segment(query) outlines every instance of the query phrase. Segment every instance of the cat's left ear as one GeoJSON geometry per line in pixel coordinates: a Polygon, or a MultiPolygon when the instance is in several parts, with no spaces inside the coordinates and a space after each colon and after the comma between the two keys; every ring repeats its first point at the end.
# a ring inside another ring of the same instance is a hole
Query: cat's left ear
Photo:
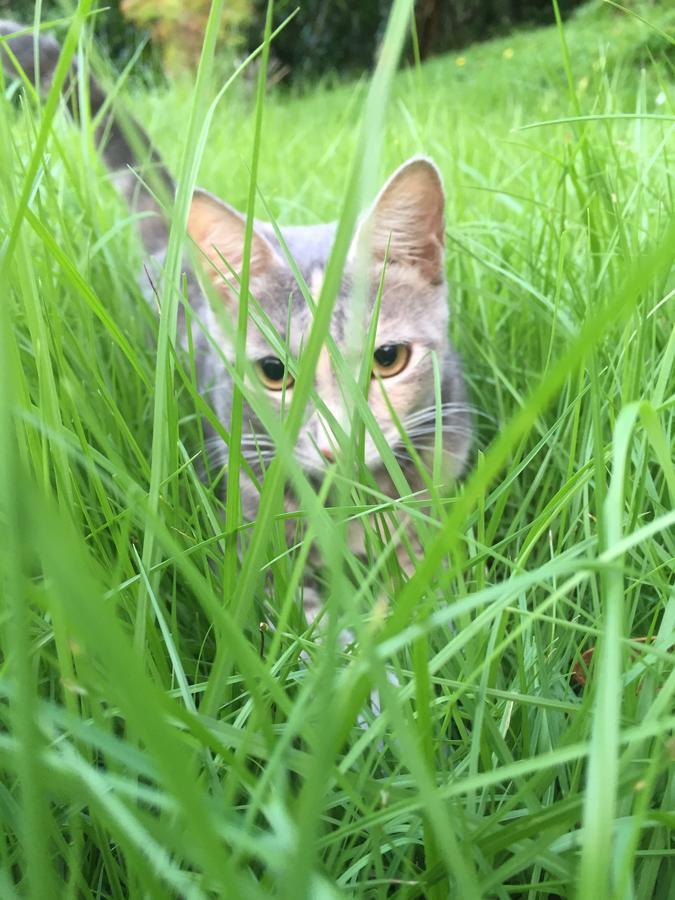
{"type": "Polygon", "coordinates": [[[389,179],[360,223],[350,251],[350,258],[354,257],[361,242],[368,241],[374,262],[380,263],[387,259],[388,263],[412,267],[431,283],[439,283],[443,278],[444,236],[444,216],[445,198],[440,173],[432,161],[423,157],[415,157],[403,164],[389,179]]]}

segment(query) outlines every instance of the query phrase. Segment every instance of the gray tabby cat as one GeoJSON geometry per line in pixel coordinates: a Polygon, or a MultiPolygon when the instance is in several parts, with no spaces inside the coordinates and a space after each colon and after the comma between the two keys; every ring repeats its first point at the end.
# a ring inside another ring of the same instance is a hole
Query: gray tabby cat
{"type": "MultiPolygon", "coordinates": [[[[429,159],[416,157],[403,164],[385,184],[356,232],[329,328],[337,349],[344,349],[356,255],[367,231],[372,307],[387,258],[368,397],[369,408],[395,454],[413,491],[424,486],[392,419],[383,389],[422,459],[430,459],[436,426],[434,356],[440,367],[444,475],[457,478],[465,466],[471,442],[472,425],[460,363],[448,340],[448,301],[444,267],[444,195],[439,171],[429,159]]],[[[312,316],[270,223],[256,222],[250,256],[250,291],[295,359],[312,326],[312,316]]],[[[240,270],[244,249],[245,217],[221,200],[204,190],[194,191],[187,230],[202,256],[201,277],[210,278],[214,292],[228,311],[236,313],[238,294],[235,280],[223,264],[223,258],[235,274],[240,270]]],[[[315,390],[322,404],[309,406],[294,451],[303,470],[317,481],[334,460],[340,443],[331,423],[338,422],[340,434],[350,429],[343,394],[326,349],[322,351],[315,374],[315,390]]],[[[167,243],[167,226],[160,207],[133,172],[138,159],[117,120],[110,118],[97,129],[103,154],[132,210],[154,214],[139,219],[139,229],[149,256],[149,268],[161,266],[167,243]]],[[[335,224],[281,228],[283,238],[314,298],[318,296],[335,233],[335,224]]],[[[293,376],[254,322],[250,322],[245,351],[271,404],[278,408],[293,395],[293,376]]],[[[229,424],[232,380],[221,357],[204,337],[197,334],[200,389],[207,394],[221,422],[229,424]]],[[[242,452],[256,474],[276,450],[250,403],[245,402],[242,452]]],[[[221,347],[226,358],[232,359],[233,347],[191,269],[187,269],[188,303],[221,347]]],[[[365,462],[383,491],[392,497],[397,494],[370,435],[365,436],[365,462]]],[[[53,37],[39,37],[41,88],[49,84],[61,49],[53,37]]],[[[27,76],[34,81],[33,36],[25,33],[7,42],[27,76]]],[[[137,125],[134,131],[161,183],[172,193],[174,185],[150,147],[150,140],[137,125]]],[[[242,477],[244,515],[255,517],[259,494],[250,478],[242,477]]],[[[97,83],[90,78],[89,91],[92,115],[100,111],[106,98],[97,83]]],[[[218,464],[227,461],[227,447],[216,437],[210,443],[218,464]]],[[[2,21],[0,36],[21,30],[17,23],[2,21]]],[[[7,71],[14,70],[0,50],[7,71]]]]}

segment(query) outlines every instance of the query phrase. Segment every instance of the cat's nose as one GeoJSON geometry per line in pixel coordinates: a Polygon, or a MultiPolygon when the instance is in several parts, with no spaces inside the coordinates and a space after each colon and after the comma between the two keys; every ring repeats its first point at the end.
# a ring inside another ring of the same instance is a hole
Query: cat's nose
{"type": "Polygon", "coordinates": [[[322,456],[329,462],[333,462],[335,458],[334,451],[330,446],[325,445],[319,447],[319,451],[322,456]]]}

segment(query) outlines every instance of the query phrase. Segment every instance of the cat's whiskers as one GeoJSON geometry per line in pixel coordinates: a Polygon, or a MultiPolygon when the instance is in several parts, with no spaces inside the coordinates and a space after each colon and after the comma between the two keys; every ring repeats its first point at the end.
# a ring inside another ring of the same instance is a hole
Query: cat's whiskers
{"type": "Polygon", "coordinates": [[[409,439],[440,433],[464,435],[472,435],[473,431],[469,428],[463,425],[451,424],[442,425],[437,428],[435,422],[424,426],[420,426],[407,430],[406,434],[409,439]]]}
{"type": "MultiPolygon", "coordinates": [[[[414,444],[413,447],[418,452],[433,452],[437,450],[436,445],[428,444],[414,444]]],[[[443,454],[449,453],[453,456],[457,456],[452,451],[442,445],[439,449],[443,454]]]]}
{"type": "Polygon", "coordinates": [[[273,440],[255,437],[250,438],[242,438],[239,445],[245,447],[250,446],[261,449],[270,449],[275,450],[276,446],[273,440]]]}
{"type": "Polygon", "coordinates": [[[417,410],[402,420],[403,427],[407,430],[421,422],[430,421],[435,422],[438,413],[440,413],[442,420],[450,416],[462,417],[466,415],[472,417],[480,416],[492,420],[492,417],[479,410],[471,404],[464,402],[447,402],[440,404],[433,404],[417,410]]]}
{"type": "Polygon", "coordinates": [[[442,420],[452,414],[458,416],[468,415],[472,416],[477,414],[477,410],[470,403],[442,403],[438,405],[434,404],[417,410],[404,418],[401,424],[406,428],[427,420],[436,422],[435,421],[439,412],[442,420]]]}

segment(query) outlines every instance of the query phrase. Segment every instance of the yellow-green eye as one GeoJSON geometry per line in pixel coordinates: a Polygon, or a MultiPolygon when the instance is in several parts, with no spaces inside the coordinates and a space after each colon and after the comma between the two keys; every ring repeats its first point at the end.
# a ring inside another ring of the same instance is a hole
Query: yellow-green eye
{"type": "Polygon", "coordinates": [[[258,371],[262,382],[269,390],[280,391],[284,386],[287,388],[291,387],[294,381],[293,377],[287,372],[285,364],[277,357],[273,356],[269,356],[258,360],[257,365],[258,371]]]}
{"type": "Polygon", "coordinates": [[[407,344],[399,343],[382,344],[374,352],[373,373],[383,378],[390,377],[400,373],[404,369],[408,363],[410,358],[410,348],[407,344]]]}

